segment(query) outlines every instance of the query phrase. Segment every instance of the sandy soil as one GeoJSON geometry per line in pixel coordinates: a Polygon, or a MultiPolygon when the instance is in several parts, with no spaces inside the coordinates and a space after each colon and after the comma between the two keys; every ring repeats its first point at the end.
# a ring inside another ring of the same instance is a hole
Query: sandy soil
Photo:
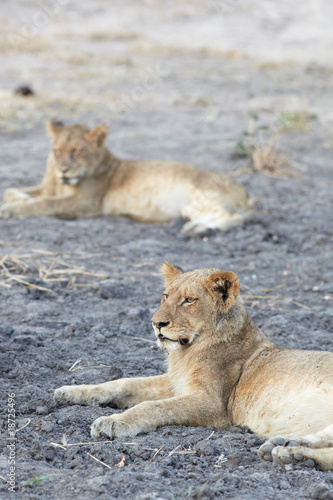
{"type": "Polygon", "coordinates": [[[253,222],[228,232],[188,238],[180,233],[180,220],[167,225],[143,225],[121,217],[70,221],[52,219],[0,220],[0,254],[8,272],[0,271],[0,352],[2,413],[0,471],[1,498],[7,498],[9,463],[7,412],[8,394],[15,393],[17,434],[15,448],[17,496],[29,499],[116,498],[141,499],[223,498],[230,499],[333,499],[333,473],[288,466],[278,467],[262,464],[255,453],[262,441],[248,431],[234,427],[226,431],[208,428],[165,427],[133,439],[91,443],[89,427],[94,419],[116,409],[74,407],[55,408],[52,391],[63,384],[100,382],[119,377],[157,374],[165,370],[164,355],[155,346],[150,320],[159,303],[162,287],[157,268],[166,259],[188,270],[201,266],[235,270],[240,278],[244,301],[253,318],[273,342],[293,348],[332,350],[332,175],[333,113],[331,103],[333,71],[328,5],[321,2],[278,3],[261,0],[254,8],[250,2],[214,2],[210,7],[198,0],[180,6],[173,2],[125,2],[87,1],[81,4],[63,0],[46,4],[55,11],[45,16],[39,2],[3,2],[2,35],[0,42],[1,81],[0,102],[0,196],[8,186],[30,186],[41,179],[50,145],[44,131],[47,119],[57,117],[69,123],[80,121],[92,126],[104,121],[110,125],[109,147],[116,155],[139,159],[174,159],[219,172],[243,172],[238,178],[258,200],[258,213],[253,222]],[[298,177],[270,177],[246,167],[249,159],[233,158],[235,146],[249,127],[251,141],[264,141],[271,135],[296,166],[298,177]],[[36,94],[28,99],[12,93],[19,84],[30,84],[36,94]],[[125,467],[117,465],[125,455],[125,467]]]}

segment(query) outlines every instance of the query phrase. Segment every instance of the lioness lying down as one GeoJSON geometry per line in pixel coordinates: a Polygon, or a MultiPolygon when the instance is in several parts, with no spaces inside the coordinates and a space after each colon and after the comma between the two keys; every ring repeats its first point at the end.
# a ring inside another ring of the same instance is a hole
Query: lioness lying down
{"type": "Polygon", "coordinates": [[[180,215],[189,219],[183,229],[200,232],[208,228],[225,229],[249,219],[253,212],[253,202],[248,198],[245,188],[233,181],[230,177],[210,172],[202,172],[193,167],[179,163],[166,161],[130,161],[116,158],[104,146],[107,133],[107,125],[101,125],[91,131],[84,125],[65,126],[56,122],[49,122],[47,129],[53,140],[53,150],[49,156],[46,172],[41,185],[25,189],[7,189],[3,198],[5,203],[0,210],[0,218],[44,215],[65,218],[88,217],[100,215],[119,215],[128,216],[143,222],[167,222],[180,215]]]}
{"type": "Polygon", "coordinates": [[[239,295],[239,280],[233,272],[203,269],[186,272],[166,262],[162,268],[166,286],[160,306],[152,321],[158,345],[167,351],[169,366],[167,374],[143,378],[127,378],[94,385],[63,386],[55,391],[55,401],[60,404],[106,405],[112,403],[120,408],[133,407],[125,412],[98,418],[92,425],[91,432],[93,437],[106,436],[111,439],[121,436],[131,436],[167,425],[213,426],[224,429],[231,425],[247,426],[260,437],[274,436],[258,449],[261,460],[284,464],[292,463],[318,467],[323,470],[333,468],[333,353],[296,350],[279,347],[270,342],[249,317],[239,295]]]}

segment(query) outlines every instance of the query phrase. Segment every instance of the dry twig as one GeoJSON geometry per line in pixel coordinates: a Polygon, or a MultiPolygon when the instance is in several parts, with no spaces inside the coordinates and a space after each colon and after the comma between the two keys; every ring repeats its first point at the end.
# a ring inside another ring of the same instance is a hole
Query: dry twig
{"type": "Polygon", "coordinates": [[[108,440],[104,440],[106,441],[90,442],[85,442],[71,443],[61,444],[53,442],[49,442],[52,446],[61,448],[65,450],[69,447],[78,446],[82,446],[98,444],[112,443],[112,441],[108,440]]]}
{"type": "Polygon", "coordinates": [[[87,455],[94,459],[96,461],[108,468],[111,469],[112,469],[112,467],[100,460],[91,454],[89,453],[87,453],[87,455]]]}

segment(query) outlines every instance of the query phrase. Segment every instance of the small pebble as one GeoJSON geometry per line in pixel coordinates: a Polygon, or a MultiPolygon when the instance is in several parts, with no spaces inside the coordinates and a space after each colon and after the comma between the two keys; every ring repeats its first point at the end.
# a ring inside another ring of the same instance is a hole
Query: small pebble
{"type": "Polygon", "coordinates": [[[25,85],[21,85],[15,89],[15,94],[20,95],[25,97],[28,96],[32,96],[35,94],[33,90],[29,86],[25,85]]]}
{"type": "Polygon", "coordinates": [[[71,469],[76,468],[81,466],[81,462],[77,459],[73,459],[70,464],[70,467],[71,469]]]}
{"type": "Polygon", "coordinates": [[[51,433],[53,431],[54,427],[54,425],[53,424],[48,422],[44,422],[41,427],[41,431],[47,433],[51,433]]]}
{"type": "Polygon", "coordinates": [[[47,415],[49,412],[48,408],[45,406],[37,406],[36,409],[36,414],[41,415],[47,415]]]}

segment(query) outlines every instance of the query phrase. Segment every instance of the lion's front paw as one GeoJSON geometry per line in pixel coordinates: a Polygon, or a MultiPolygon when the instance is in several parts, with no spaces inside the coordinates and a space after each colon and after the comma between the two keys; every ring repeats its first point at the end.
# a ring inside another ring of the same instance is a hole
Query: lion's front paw
{"type": "Polygon", "coordinates": [[[12,210],[11,212],[10,206],[9,204],[5,204],[1,206],[0,211],[0,219],[8,219],[12,217],[13,215],[12,210]]]}
{"type": "Polygon", "coordinates": [[[90,405],[98,404],[98,400],[94,396],[94,394],[91,387],[83,385],[79,385],[77,386],[64,386],[60,388],[56,389],[54,396],[55,401],[59,405],[71,404],[90,405]]]}
{"type": "Polygon", "coordinates": [[[111,417],[100,417],[94,421],[91,427],[91,437],[100,437],[104,436],[113,439],[117,436],[116,428],[117,424],[114,417],[110,416],[111,417]]]}
{"type": "Polygon", "coordinates": [[[57,405],[74,404],[74,399],[76,399],[76,395],[77,387],[75,386],[63,386],[63,387],[56,389],[54,394],[54,398],[57,405]]]}
{"type": "Polygon", "coordinates": [[[4,196],[4,202],[7,204],[27,199],[31,199],[31,196],[28,194],[23,192],[18,189],[12,188],[10,188],[5,191],[4,196]]]}
{"type": "Polygon", "coordinates": [[[94,421],[91,427],[91,437],[100,437],[104,436],[110,438],[108,439],[113,439],[117,437],[123,437],[134,436],[140,432],[140,428],[136,425],[132,425],[125,423],[122,419],[124,414],[119,414],[106,417],[100,417],[94,421]]]}
{"type": "Polygon", "coordinates": [[[67,404],[74,404],[94,406],[97,405],[106,404],[111,401],[111,397],[108,391],[98,386],[90,385],[76,385],[72,386],[64,386],[56,390],[54,396],[56,403],[60,405],[67,404]]]}

